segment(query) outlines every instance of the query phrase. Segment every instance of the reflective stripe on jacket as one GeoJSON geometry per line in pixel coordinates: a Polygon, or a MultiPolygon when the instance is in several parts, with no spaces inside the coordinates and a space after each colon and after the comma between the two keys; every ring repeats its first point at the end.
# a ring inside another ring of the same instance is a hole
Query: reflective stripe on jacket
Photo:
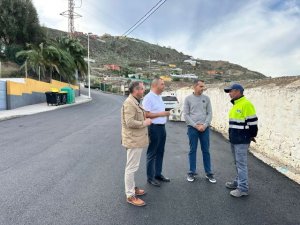
{"type": "Polygon", "coordinates": [[[243,96],[242,97],[236,100],[232,101],[233,105],[229,113],[229,139],[232,144],[246,144],[250,143],[252,137],[256,137],[258,129],[257,125],[258,123],[258,118],[257,118],[255,109],[252,103],[243,96]]]}

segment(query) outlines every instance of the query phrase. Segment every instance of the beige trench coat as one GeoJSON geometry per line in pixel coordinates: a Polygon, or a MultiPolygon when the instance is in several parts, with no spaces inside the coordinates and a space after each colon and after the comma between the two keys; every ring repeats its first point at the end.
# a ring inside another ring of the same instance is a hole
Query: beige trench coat
{"type": "Polygon", "coordinates": [[[141,107],[136,99],[131,95],[129,95],[129,96],[124,102],[121,111],[122,134],[122,144],[126,149],[137,148],[141,148],[145,147],[149,144],[148,129],[146,125],[144,123],[145,117],[145,113],[143,109],[141,107]]]}

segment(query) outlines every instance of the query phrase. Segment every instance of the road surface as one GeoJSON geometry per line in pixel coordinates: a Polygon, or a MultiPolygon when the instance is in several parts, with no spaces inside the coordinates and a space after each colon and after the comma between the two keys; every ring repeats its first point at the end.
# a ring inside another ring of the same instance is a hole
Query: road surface
{"type": "Polygon", "coordinates": [[[92,91],[93,101],[80,105],[0,122],[0,224],[7,225],[31,224],[38,225],[48,224],[71,225],[127,225],[131,224],[172,225],[196,224],[207,225],[300,225],[300,186],[277,172],[251,155],[249,157],[250,196],[239,199],[231,197],[224,184],[236,175],[228,141],[217,133],[211,131],[211,147],[212,163],[217,183],[212,185],[204,177],[201,155],[199,150],[198,159],[199,178],[192,184],[186,181],[188,143],[185,124],[181,122],[168,122],[167,127],[167,141],[163,174],[171,178],[171,182],[163,184],[160,188],[149,186],[146,181],[145,162],[145,153],[142,157],[140,168],[136,175],[136,183],[147,190],[147,195],[143,198],[148,205],[140,209],[125,202],[123,174],[126,160],[125,150],[120,146],[120,108],[125,97],[92,91]]]}

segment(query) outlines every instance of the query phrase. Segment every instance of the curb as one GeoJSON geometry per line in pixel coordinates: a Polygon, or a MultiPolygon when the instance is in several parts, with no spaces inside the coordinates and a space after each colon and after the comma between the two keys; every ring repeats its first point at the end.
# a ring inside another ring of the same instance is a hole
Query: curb
{"type": "MultiPolygon", "coordinates": [[[[2,116],[2,118],[0,115],[0,122],[3,121],[12,119],[25,116],[30,115],[36,114],[49,111],[60,109],[68,107],[76,106],[77,105],[86,103],[92,101],[92,98],[84,97],[86,99],[79,101],[81,102],[76,102],[72,104],[66,104],[62,105],[54,106],[53,107],[49,106],[47,108],[41,109],[37,109],[32,111],[28,110],[27,112],[25,108],[24,111],[16,112],[18,111],[12,111],[14,110],[21,109],[19,108],[11,110],[8,110],[6,111],[15,112],[11,114],[13,115],[2,116]]],[[[42,104],[48,104],[46,103],[39,103],[42,104]]],[[[29,106],[25,106],[23,107],[27,107],[29,106]]],[[[80,96],[85,96],[83,95],[82,95],[80,96]]]]}

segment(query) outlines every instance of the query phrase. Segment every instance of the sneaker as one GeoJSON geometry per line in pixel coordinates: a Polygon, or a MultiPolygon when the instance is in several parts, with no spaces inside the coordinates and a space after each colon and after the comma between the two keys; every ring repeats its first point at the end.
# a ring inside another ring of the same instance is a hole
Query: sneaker
{"type": "Polygon", "coordinates": [[[248,192],[244,192],[239,190],[240,189],[236,189],[230,192],[230,194],[231,196],[236,197],[248,196],[248,192]]]}
{"type": "Polygon", "coordinates": [[[192,173],[188,173],[187,177],[187,181],[192,182],[195,180],[194,174],[192,173]]]}
{"type": "Polygon", "coordinates": [[[206,178],[210,181],[208,182],[215,183],[216,183],[216,179],[214,178],[213,174],[206,174],[206,178]]]}
{"type": "Polygon", "coordinates": [[[231,189],[236,189],[237,187],[236,183],[234,182],[226,182],[225,184],[226,188],[231,189]]]}
{"type": "Polygon", "coordinates": [[[196,172],[191,173],[195,176],[198,176],[198,173],[196,172]]]}
{"type": "Polygon", "coordinates": [[[135,195],[137,196],[141,196],[147,193],[144,191],[144,190],[137,187],[135,187],[135,195]]]}
{"type": "Polygon", "coordinates": [[[141,207],[139,206],[144,206],[147,204],[141,199],[136,197],[136,196],[132,196],[127,198],[127,202],[135,206],[141,207]]]}

